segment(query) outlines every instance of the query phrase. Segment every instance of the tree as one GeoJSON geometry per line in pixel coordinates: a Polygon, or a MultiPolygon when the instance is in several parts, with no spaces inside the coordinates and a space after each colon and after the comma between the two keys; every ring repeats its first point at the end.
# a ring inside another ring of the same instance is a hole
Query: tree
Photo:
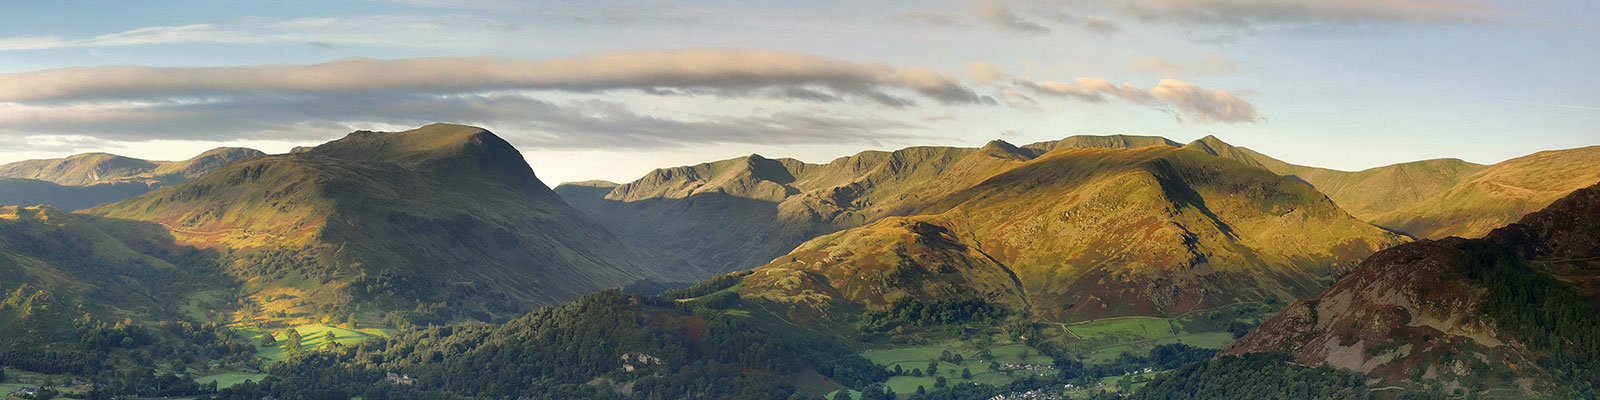
{"type": "Polygon", "coordinates": [[[930,362],[927,367],[925,371],[927,375],[933,375],[937,374],[938,362],[930,362]]]}
{"type": "Polygon", "coordinates": [[[337,344],[336,340],[337,336],[332,330],[325,332],[324,339],[329,347],[335,346],[337,344]]]}
{"type": "Polygon", "coordinates": [[[947,379],[941,376],[936,378],[934,386],[936,388],[945,388],[948,384],[947,379]]]}
{"type": "Polygon", "coordinates": [[[261,337],[260,341],[261,347],[271,347],[277,345],[277,340],[271,332],[264,332],[261,337]]]}
{"type": "Polygon", "coordinates": [[[904,375],[904,371],[900,365],[895,365],[893,371],[893,375],[904,375]]]}
{"type": "Polygon", "coordinates": [[[963,368],[962,372],[961,373],[961,377],[964,379],[970,379],[972,378],[972,374],[970,370],[970,368],[963,368]]]}
{"type": "Polygon", "coordinates": [[[922,377],[923,375],[923,371],[919,368],[913,368],[912,373],[911,371],[911,376],[916,377],[922,377]]]}
{"type": "Polygon", "coordinates": [[[921,395],[926,394],[926,390],[924,386],[920,385],[918,385],[916,389],[916,394],[921,395]]]}
{"type": "Polygon", "coordinates": [[[852,400],[852,399],[847,389],[841,389],[835,392],[831,398],[831,400],[852,400]]]}
{"type": "Polygon", "coordinates": [[[287,329],[285,347],[289,352],[293,353],[301,351],[302,336],[293,328],[287,329]]]}

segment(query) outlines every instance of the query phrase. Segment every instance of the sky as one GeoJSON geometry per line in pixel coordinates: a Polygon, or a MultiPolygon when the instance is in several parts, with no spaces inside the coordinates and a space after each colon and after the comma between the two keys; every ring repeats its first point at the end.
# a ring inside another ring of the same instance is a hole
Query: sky
{"type": "Polygon", "coordinates": [[[8,5],[0,17],[0,163],[99,151],[155,160],[185,159],[217,146],[246,146],[273,153],[336,139],[354,130],[400,131],[438,121],[485,126],[517,146],[546,184],[593,179],[628,182],[654,169],[756,154],[821,162],[863,151],[926,145],[977,146],[998,138],[1018,145],[1082,134],[1156,135],[1183,142],[1210,135],[1298,164],[1352,170],[1447,156],[1487,164],[1543,150],[1600,145],[1600,2],[1579,0],[1525,1],[1453,0],[1244,0],[531,2],[502,0],[289,1],[271,2],[161,1],[92,2],[69,0],[8,5]]]}

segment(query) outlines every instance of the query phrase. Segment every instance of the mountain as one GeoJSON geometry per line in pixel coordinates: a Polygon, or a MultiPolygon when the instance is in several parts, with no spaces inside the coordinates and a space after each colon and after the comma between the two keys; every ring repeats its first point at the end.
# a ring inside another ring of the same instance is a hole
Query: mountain
{"type": "Polygon", "coordinates": [[[892,217],[813,239],[757,269],[742,284],[744,294],[825,311],[843,304],[882,310],[905,298],[922,301],[965,299],[1001,305],[1013,312],[1058,322],[1133,315],[1169,315],[1245,302],[1297,299],[1317,293],[1337,276],[1374,251],[1402,242],[1400,237],[1354,219],[1307,184],[1225,158],[1165,145],[1136,148],[1059,148],[1034,159],[1011,160],[997,173],[926,201],[907,217],[892,217]]]}
{"type": "Polygon", "coordinates": [[[981,148],[915,147],[890,152],[868,151],[822,164],[810,164],[792,159],[771,159],[755,155],[697,165],[656,170],[636,181],[611,187],[609,183],[574,183],[556,187],[563,198],[635,245],[675,257],[703,268],[709,274],[759,266],[816,236],[869,223],[887,216],[905,215],[959,189],[965,188],[1052,149],[1072,147],[1137,147],[1152,143],[1168,143],[1159,137],[1120,136],[1076,136],[1059,141],[1038,143],[1019,148],[1003,141],[994,141],[981,148]]]}
{"type": "Polygon", "coordinates": [[[1541,152],[1508,160],[1478,169],[1460,179],[1458,184],[1406,207],[1372,217],[1372,222],[1378,225],[1406,232],[1418,237],[1441,238],[1450,236],[1479,237],[1500,226],[1516,221],[1524,215],[1542,208],[1578,189],[1600,180],[1600,145],[1581,148],[1541,152]]]}
{"type": "Polygon", "coordinates": [[[1560,197],[1600,179],[1600,146],[1540,152],[1490,165],[1479,165],[1456,159],[1423,160],[1349,172],[1290,164],[1243,147],[1233,146],[1209,135],[1184,146],[1306,181],[1353,215],[1367,222],[1421,238],[1441,238],[1451,236],[1478,237],[1547,205],[1560,197]]]}
{"type": "Polygon", "coordinates": [[[1384,250],[1364,260],[1361,266],[1313,299],[1296,302],[1229,347],[1224,353],[1282,352],[1301,364],[1322,364],[1366,373],[1386,384],[1415,388],[1431,387],[1458,388],[1515,398],[1536,394],[1566,398],[1593,397],[1600,385],[1600,344],[1600,298],[1600,184],[1574,192],[1508,226],[1494,230],[1481,239],[1451,238],[1419,241],[1384,250]]]}
{"type": "Polygon", "coordinates": [[[0,204],[20,204],[24,205],[47,204],[67,210],[77,210],[132,197],[158,188],[192,179],[233,162],[263,155],[260,151],[243,148],[217,148],[185,161],[149,161],[102,153],[86,153],[59,159],[31,160],[0,165],[0,204]]]}
{"type": "Polygon", "coordinates": [[[554,304],[600,289],[623,286],[639,280],[674,281],[685,275],[663,269],[650,257],[626,245],[570,207],[539,181],[518,150],[486,129],[458,125],[436,124],[404,132],[358,132],[305,151],[253,158],[229,164],[201,177],[127,200],[86,210],[87,214],[108,219],[146,222],[161,225],[180,245],[215,251],[228,274],[242,283],[243,306],[236,318],[299,321],[360,316],[371,320],[390,310],[411,310],[418,321],[493,320],[524,312],[536,306],[554,304]]]}

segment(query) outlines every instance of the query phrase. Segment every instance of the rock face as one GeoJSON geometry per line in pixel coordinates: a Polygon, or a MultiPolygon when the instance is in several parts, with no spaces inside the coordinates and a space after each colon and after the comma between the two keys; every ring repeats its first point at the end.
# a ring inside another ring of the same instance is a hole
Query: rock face
{"type": "MultiPolygon", "coordinates": [[[[1599,313],[1600,261],[1600,189],[1599,185],[1582,189],[1481,239],[1424,240],[1387,249],[1368,258],[1355,270],[1314,299],[1294,303],[1225,350],[1224,354],[1283,351],[1302,364],[1325,364],[1368,373],[1390,384],[1420,386],[1419,381],[1436,381],[1445,386],[1477,390],[1487,387],[1514,387],[1531,392],[1558,393],[1561,386],[1541,358],[1550,357],[1553,347],[1539,344],[1547,335],[1574,342],[1594,339],[1560,333],[1561,324],[1572,324],[1599,313]],[[1517,323],[1519,315],[1538,315],[1539,308],[1579,309],[1576,319],[1557,317],[1540,324],[1517,323]],[[1515,307],[1523,299],[1542,299],[1536,307],[1515,307]],[[1505,277],[1525,283],[1508,289],[1505,277]]],[[[1567,366],[1561,369],[1594,369],[1592,358],[1587,365],[1567,366]]]]}
{"type": "Polygon", "coordinates": [[[178,244],[213,250],[221,255],[229,273],[243,282],[246,303],[241,319],[269,315],[297,317],[392,309],[404,304],[450,304],[440,317],[493,319],[564,301],[595,290],[626,285],[639,280],[671,281],[687,279],[689,275],[662,270],[656,260],[629,247],[567,205],[540,182],[515,148],[489,131],[473,127],[437,124],[405,132],[358,132],[312,149],[289,154],[259,157],[229,165],[191,181],[88,211],[101,217],[156,223],[168,229],[178,244]]]}
{"type": "Polygon", "coordinates": [[[1273,299],[1287,301],[1313,295],[1365,256],[1405,239],[1354,219],[1306,184],[1231,160],[1185,149],[1155,146],[1133,149],[1092,149],[1060,148],[1035,158],[1012,161],[1008,168],[961,189],[931,197],[914,212],[816,238],[760,268],[744,280],[747,294],[823,309],[842,302],[870,308],[885,306],[901,298],[936,299],[967,298],[1002,304],[1048,320],[1062,321],[1125,315],[1166,315],[1246,301],[1273,299]]]}

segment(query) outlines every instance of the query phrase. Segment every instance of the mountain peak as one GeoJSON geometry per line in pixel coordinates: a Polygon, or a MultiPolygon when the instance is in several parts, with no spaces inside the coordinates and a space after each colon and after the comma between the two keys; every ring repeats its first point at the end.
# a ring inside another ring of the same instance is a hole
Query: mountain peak
{"type": "Polygon", "coordinates": [[[508,142],[484,128],[456,124],[434,123],[412,130],[396,132],[355,131],[342,138],[296,154],[314,155],[361,161],[395,162],[421,172],[453,176],[474,177],[484,173],[496,176],[495,180],[523,185],[536,184],[543,187],[519,151],[508,142]]]}

